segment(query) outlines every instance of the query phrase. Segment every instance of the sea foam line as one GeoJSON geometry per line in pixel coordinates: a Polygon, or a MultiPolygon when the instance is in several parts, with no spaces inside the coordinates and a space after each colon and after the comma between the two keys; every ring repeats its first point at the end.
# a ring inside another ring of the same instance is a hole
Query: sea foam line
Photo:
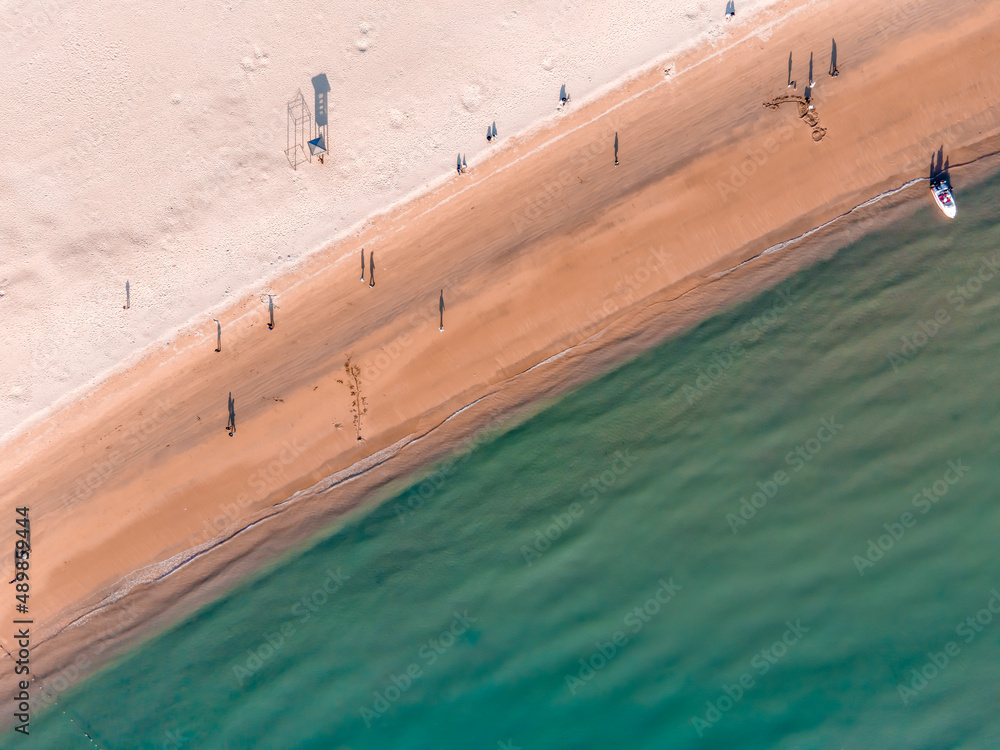
{"type": "MultiPolygon", "coordinates": [[[[771,246],[757,254],[744,260],[732,267],[712,275],[708,279],[715,280],[729,274],[743,265],[763,256],[778,252],[809,237],[860,210],[880,202],[884,199],[895,195],[918,183],[931,181],[929,177],[920,177],[909,180],[898,186],[882,192],[858,204],[847,211],[834,217],[827,221],[798,235],[771,246]]],[[[954,170],[973,165],[986,159],[1000,155],[1000,150],[978,155],[968,161],[951,165],[950,170],[954,170]]]]}

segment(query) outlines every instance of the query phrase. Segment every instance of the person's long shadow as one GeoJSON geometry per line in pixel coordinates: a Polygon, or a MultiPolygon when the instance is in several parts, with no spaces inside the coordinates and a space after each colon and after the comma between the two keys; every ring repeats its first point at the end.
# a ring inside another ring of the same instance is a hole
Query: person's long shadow
{"type": "Polygon", "coordinates": [[[950,162],[950,158],[945,159],[942,145],[936,153],[931,155],[929,174],[929,179],[933,181],[942,179],[950,182],[949,170],[950,162]]]}
{"type": "Polygon", "coordinates": [[[440,321],[439,330],[443,332],[443,314],[445,309],[445,305],[443,295],[443,288],[440,293],[439,304],[439,309],[440,321]]]}
{"type": "Polygon", "coordinates": [[[619,165],[619,141],[618,134],[617,131],[615,135],[614,148],[615,166],[619,165]]]}
{"type": "Polygon", "coordinates": [[[229,415],[227,427],[230,436],[234,435],[236,428],[235,406],[235,402],[231,392],[230,391],[228,401],[228,409],[229,415]]]}
{"type": "Polygon", "coordinates": [[[726,8],[726,17],[735,16],[735,0],[728,0],[726,8]]]}
{"type": "Polygon", "coordinates": [[[217,348],[214,350],[217,352],[221,352],[221,324],[218,319],[214,319],[217,324],[217,348]]]}
{"type": "Polygon", "coordinates": [[[831,59],[829,73],[831,76],[835,76],[839,74],[837,60],[837,44],[835,39],[833,39],[832,44],[831,59]]]}
{"type": "Polygon", "coordinates": [[[371,288],[375,286],[374,271],[375,271],[374,262],[374,255],[373,251],[369,251],[369,287],[371,288]]]}
{"type": "Polygon", "coordinates": [[[361,280],[364,281],[365,268],[364,251],[364,247],[361,250],[361,280]]]}
{"type": "Polygon", "coordinates": [[[269,315],[270,317],[268,326],[269,330],[273,330],[274,326],[274,315],[273,296],[269,294],[269,315]]]}
{"type": "Polygon", "coordinates": [[[793,58],[793,54],[790,50],[788,61],[787,86],[790,87],[792,86],[792,70],[793,58]]]}
{"type": "Polygon", "coordinates": [[[126,302],[125,309],[130,309],[130,283],[127,279],[126,284],[126,302]]]}
{"type": "Polygon", "coordinates": [[[811,101],[812,95],[812,84],[814,81],[814,71],[813,52],[810,53],[809,70],[808,81],[804,89],[803,95],[807,102],[811,101]]]}

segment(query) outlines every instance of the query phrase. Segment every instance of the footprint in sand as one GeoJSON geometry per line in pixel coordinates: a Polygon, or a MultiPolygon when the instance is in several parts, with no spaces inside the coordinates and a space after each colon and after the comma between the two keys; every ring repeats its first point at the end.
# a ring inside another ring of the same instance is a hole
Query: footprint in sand
{"type": "Polygon", "coordinates": [[[468,112],[473,113],[477,111],[481,106],[482,98],[480,87],[476,85],[470,85],[465,88],[462,97],[462,103],[464,107],[468,112]]]}
{"type": "Polygon", "coordinates": [[[398,130],[403,128],[406,119],[406,115],[397,109],[391,108],[389,111],[389,119],[392,127],[398,130]]]}
{"type": "Polygon", "coordinates": [[[360,52],[365,52],[371,47],[371,39],[368,37],[371,30],[371,25],[366,22],[362,22],[359,27],[359,30],[361,35],[355,43],[357,48],[360,52]]]}

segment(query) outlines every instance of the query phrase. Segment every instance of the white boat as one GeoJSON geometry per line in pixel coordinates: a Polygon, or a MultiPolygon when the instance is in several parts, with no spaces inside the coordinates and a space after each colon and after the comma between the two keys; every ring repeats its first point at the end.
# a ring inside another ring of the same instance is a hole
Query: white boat
{"type": "Polygon", "coordinates": [[[949,218],[955,218],[957,209],[951,189],[946,178],[938,178],[931,181],[931,190],[937,204],[944,214],[949,218]]]}

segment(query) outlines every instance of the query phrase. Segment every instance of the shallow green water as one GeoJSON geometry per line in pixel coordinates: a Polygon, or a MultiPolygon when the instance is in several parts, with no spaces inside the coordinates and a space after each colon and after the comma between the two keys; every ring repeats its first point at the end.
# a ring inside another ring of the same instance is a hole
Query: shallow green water
{"type": "MultiPolygon", "coordinates": [[[[33,721],[30,748],[88,748],[81,723],[103,748],[683,748],[994,748],[1000,746],[996,707],[1000,652],[1000,593],[998,486],[1000,482],[1000,275],[982,264],[1000,252],[1000,178],[970,194],[958,193],[959,219],[948,224],[931,205],[899,226],[877,233],[776,288],[621,367],[462,459],[416,511],[406,508],[408,491],[214,604],[61,698],[58,709],[33,721]],[[955,293],[983,267],[991,276],[963,300],[955,293]]],[[[2,747],[30,746],[8,735],[2,747]]]]}

